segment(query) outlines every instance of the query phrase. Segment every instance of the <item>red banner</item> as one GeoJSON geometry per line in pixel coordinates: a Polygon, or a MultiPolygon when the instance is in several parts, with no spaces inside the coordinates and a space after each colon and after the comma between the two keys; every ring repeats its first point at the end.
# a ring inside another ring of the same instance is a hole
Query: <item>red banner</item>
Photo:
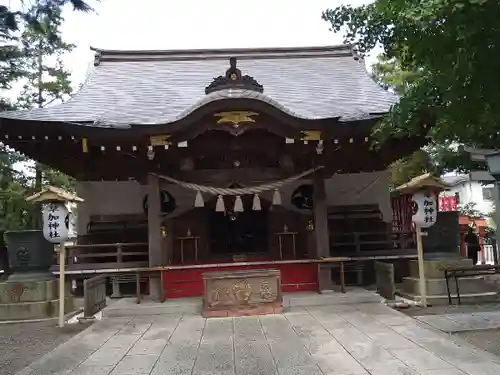
{"type": "Polygon", "coordinates": [[[456,211],[457,209],[456,197],[454,196],[439,196],[438,201],[438,205],[439,211],[456,211]]]}
{"type": "Polygon", "coordinates": [[[393,233],[410,233],[412,230],[412,212],[411,207],[412,195],[401,195],[403,196],[392,197],[391,202],[392,209],[393,215],[393,233]]]}

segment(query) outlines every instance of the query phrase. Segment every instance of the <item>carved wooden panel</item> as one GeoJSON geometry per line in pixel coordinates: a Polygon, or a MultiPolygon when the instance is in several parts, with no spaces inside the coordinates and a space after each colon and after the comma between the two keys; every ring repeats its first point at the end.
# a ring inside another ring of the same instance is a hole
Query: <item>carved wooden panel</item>
{"type": "Polygon", "coordinates": [[[282,297],[281,290],[280,271],[276,269],[254,269],[250,270],[229,271],[217,272],[208,272],[203,274],[203,278],[205,287],[204,294],[204,316],[231,316],[238,315],[238,311],[243,315],[250,315],[268,313],[274,313],[276,309],[282,308],[282,297]]]}

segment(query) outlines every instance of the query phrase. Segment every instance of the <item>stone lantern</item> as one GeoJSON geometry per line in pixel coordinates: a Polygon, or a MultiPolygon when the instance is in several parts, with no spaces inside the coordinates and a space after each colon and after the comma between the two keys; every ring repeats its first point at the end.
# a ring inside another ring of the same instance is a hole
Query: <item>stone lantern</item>
{"type": "MultiPolygon", "coordinates": [[[[60,241],[48,240],[46,230],[27,230],[6,232],[5,236],[10,265],[13,272],[4,283],[0,283],[0,320],[23,320],[55,318],[59,309],[60,320],[67,313],[73,311],[74,307],[72,298],[65,289],[64,282],[64,272],[60,273],[59,292],[57,281],[49,268],[54,264],[54,243],[58,242],[64,246],[69,226],[69,215],[52,215],[57,216],[57,226],[64,227],[57,232],[60,241]]],[[[58,202],[60,208],[68,202],[82,202],[82,199],[71,193],[55,187],[47,186],[40,192],[28,198],[27,201],[45,203],[44,212],[46,211],[46,205],[58,202]]],[[[61,266],[64,271],[64,257],[61,266]]]]}

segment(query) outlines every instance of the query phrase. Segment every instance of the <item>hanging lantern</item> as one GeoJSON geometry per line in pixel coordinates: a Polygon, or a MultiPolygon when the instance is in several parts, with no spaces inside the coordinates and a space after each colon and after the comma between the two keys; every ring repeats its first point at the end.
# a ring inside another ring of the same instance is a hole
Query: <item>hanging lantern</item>
{"type": "Polygon", "coordinates": [[[240,195],[237,195],[235,199],[234,210],[234,212],[242,212],[244,211],[243,204],[242,200],[240,195]]]}
{"type": "Polygon", "coordinates": [[[155,156],[155,152],[152,146],[148,146],[148,150],[146,154],[148,159],[149,160],[153,160],[155,156]]]}
{"type": "Polygon", "coordinates": [[[260,211],[261,209],[261,205],[260,198],[258,194],[255,194],[253,198],[253,204],[252,209],[255,211],[260,211]]]}
{"type": "Polygon", "coordinates": [[[278,189],[275,189],[273,195],[272,201],[272,205],[280,205],[282,204],[281,195],[278,189]]]}
{"type": "Polygon", "coordinates": [[[218,196],[215,209],[216,212],[225,212],[225,207],[223,197],[222,195],[218,195],[218,196]]]}
{"type": "Polygon", "coordinates": [[[437,219],[437,215],[438,209],[436,196],[432,193],[426,193],[420,192],[414,194],[412,198],[412,221],[418,226],[422,228],[427,228],[435,224],[437,219]]]}
{"type": "Polygon", "coordinates": [[[70,213],[64,202],[52,202],[47,204],[43,205],[43,234],[46,240],[52,243],[60,243],[66,241],[69,237],[70,213]]]}
{"type": "Polygon", "coordinates": [[[194,207],[204,207],[204,201],[202,193],[199,191],[197,191],[194,204],[194,207]]]}

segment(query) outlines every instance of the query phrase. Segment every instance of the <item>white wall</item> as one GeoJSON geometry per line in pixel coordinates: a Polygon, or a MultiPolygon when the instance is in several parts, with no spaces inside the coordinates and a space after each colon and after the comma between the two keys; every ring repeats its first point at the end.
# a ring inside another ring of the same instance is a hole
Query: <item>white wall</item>
{"type": "Polygon", "coordinates": [[[142,200],[146,192],[146,187],[134,181],[78,181],[76,185],[77,195],[84,199],[84,202],[78,205],[78,214],[77,225],[79,234],[84,234],[91,215],[135,214],[143,213],[142,200]]]}
{"type": "MultiPolygon", "coordinates": [[[[135,181],[85,181],[77,183],[77,194],[85,201],[78,205],[78,217],[77,222],[78,234],[84,234],[91,215],[143,214],[143,200],[147,192],[147,187],[135,181]]],[[[377,204],[382,214],[384,221],[388,222],[392,221],[392,215],[387,172],[382,172],[336,175],[326,181],[328,206],[377,204]]],[[[193,208],[196,192],[171,184],[166,184],[161,187],[168,190],[175,199],[178,207],[169,217],[175,217],[193,208]]],[[[288,209],[298,211],[290,202],[292,193],[299,185],[313,182],[309,180],[300,180],[288,184],[279,189],[281,193],[283,205],[288,209]]],[[[260,194],[262,199],[272,200],[273,191],[260,194]]],[[[205,200],[209,200],[211,196],[205,196],[205,200]]]]}
{"type": "MultiPolygon", "coordinates": [[[[475,181],[467,181],[455,186],[447,191],[440,194],[443,196],[454,196],[457,191],[460,197],[460,201],[459,205],[462,205],[472,203],[476,204],[475,208],[481,212],[486,215],[490,214],[494,209],[494,200],[487,200],[483,199],[483,187],[489,187],[493,188],[495,185],[484,185],[479,182],[475,181]]],[[[496,189],[493,189],[493,193],[496,194],[497,193],[496,189]]]]}

